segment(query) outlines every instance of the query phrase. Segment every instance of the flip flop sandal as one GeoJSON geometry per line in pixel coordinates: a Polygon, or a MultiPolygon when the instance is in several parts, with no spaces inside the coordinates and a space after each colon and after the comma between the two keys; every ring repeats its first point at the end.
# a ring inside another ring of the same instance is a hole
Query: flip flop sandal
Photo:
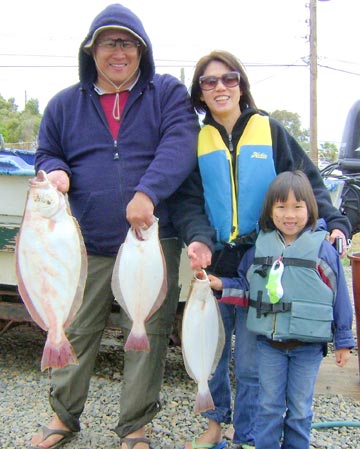
{"type": "MultiPolygon", "coordinates": [[[[59,435],[64,437],[61,440],[57,442],[53,445],[48,448],[49,449],[55,449],[61,447],[61,446],[75,438],[75,434],[74,432],[61,429],[52,429],[46,426],[41,426],[40,431],[42,432],[43,436],[41,443],[47,440],[50,436],[55,435],[59,435]]],[[[30,444],[29,449],[44,449],[40,447],[42,446],[31,446],[30,444]]]]}
{"type": "Polygon", "coordinates": [[[124,443],[127,445],[128,449],[133,449],[134,446],[138,443],[142,442],[148,444],[149,444],[149,449],[153,449],[151,445],[150,444],[150,439],[148,438],[139,438],[134,437],[134,438],[125,437],[120,440],[120,446],[123,442],[124,443]]]}

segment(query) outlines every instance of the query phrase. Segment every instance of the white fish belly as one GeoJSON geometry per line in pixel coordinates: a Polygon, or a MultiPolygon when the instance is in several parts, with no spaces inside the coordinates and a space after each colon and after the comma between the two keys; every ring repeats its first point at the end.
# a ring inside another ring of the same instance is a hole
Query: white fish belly
{"type": "Polygon", "coordinates": [[[164,282],[164,262],[160,244],[157,238],[153,238],[145,241],[140,241],[133,238],[125,242],[122,251],[118,269],[119,287],[128,312],[132,320],[145,320],[148,316],[158,297],[164,282]]]}
{"type": "Polygon", "coordinates": [[[68,317],[79,282],[81,267],[81,253],[79,236],[72,217],[64,213],[62,219],[49,228],[49,222],[45,219],[34,220],[34,216],[25,218],[21,232],[18,253],[18,262],[23,282],[35,309],[49,328],[52,321],[63,324],[68,317]]]}
{"type": "Polygon", "coordinates": [[[199,383],[208,380],[212,372],[216,357],[219,340],[219,329],[218,310],[212,297],[201,301],[194,298],[190,298],[185,311],[183,319],[182,341],[184,357],[190,376],[199,383]]]}

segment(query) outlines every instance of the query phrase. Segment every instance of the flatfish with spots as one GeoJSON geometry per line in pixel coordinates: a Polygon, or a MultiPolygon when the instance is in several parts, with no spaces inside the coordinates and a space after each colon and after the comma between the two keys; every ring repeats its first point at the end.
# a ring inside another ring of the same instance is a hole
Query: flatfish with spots
{"type": "Polygon", "coordinates": [[[41,328],[47,332],[47,336],[41,362],[41,371],[50,368],[61,368],[78,362],[75,352],[65,334],[65,330],[73,320],[82,302],[85,282],[87,275],[87,260],[86,251],[81,232],[77,222],[71,214],[65,196],[54,187],[44,171],[39,171],[36,178],[30,179],[30,183],[23,217],[16,245],[16,269],[19,291],[24,303],[32,318],[41,328]]]}
{"type": "Polygon", "coordinates": [[[119,250],[113,272],[112,279],[112,289],[116,300],[125,311],[132,322],[132,327],[124,347],[125,351],[133,350],[147,352],[151,350],[146,330],[145,324],[150,318],[161,306],[167,294],[167,274],[165,260],[159,238],[158,219],[154,216],[154,222],[149,228],[138,232],[130,228],[124,241],[119,250]]]}
{"type": "Polygon", "coordinates": [[[184,312],[182,324],[182,350],[185,367],[188,374],[198,384],[198,389],[194,409],[195,413],[198,413],[215,408],[211,394],[209,389],[208,382],[218,363],[221,356],[225,341],[223,324],[216,298],[213,294],[207,274],[202,270],[194,274],[184,312]]]}

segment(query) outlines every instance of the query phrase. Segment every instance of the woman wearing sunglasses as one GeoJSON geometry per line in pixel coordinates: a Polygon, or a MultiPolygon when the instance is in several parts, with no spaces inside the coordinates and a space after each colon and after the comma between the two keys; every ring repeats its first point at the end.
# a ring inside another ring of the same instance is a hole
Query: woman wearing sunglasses
{"type": "MultiPolygon", "coordinates": [[[[321,217],[325,219],[330,233],[330,243],[334,242],[336,237],[341,237],[345,244],[350,234],[349,222],[332,204],[328,193],[317,168],[294,139],[282,125],[257,108],[251,93],[248,79],[243,67],[235,56],[225,51],[214,51],[199,60],[195,69],[191,91],[192,102],[197,112],[205,115],[198,141],[198,159],[205,196],[207,215],[217,234],[217,250],[213,255],[212,264],[208,269],[209,273],[219,277],[233,277],[237,275],[237,268],[245,251],[254,244],[257,233],[257,226],[264,198],[269,185],[279,172],[301,169],[308,176],[316,197],[321,217]]],[[[256,416],[258,389],[258,380],[256,358],[256,337],[246,329],[247,301],[245,291],[242,297],[230,298],[224,288],[219,303],[226,334],[226,343],[219,363],[209,383],[216,409],[202,413],[208,420],[208,428],[200,437],[185,445],[185,449],[205,448],[220,449],[226,447],[226,441],[222,440],[222,423],[233,423],[234,431],[233,442],[240,448],[249,449],[255,447],[254,427],[256,416]],[[236,387],[233,412],[232,407],[229,368],[232,355],[234,355],[236,387]],[[232,335],[236,335],[234,350],[232,354],[232,335]]]]}

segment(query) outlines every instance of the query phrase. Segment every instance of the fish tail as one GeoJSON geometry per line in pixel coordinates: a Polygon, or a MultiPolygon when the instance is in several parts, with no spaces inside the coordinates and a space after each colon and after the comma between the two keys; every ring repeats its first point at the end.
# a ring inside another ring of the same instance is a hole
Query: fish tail
{"type": "Polygon", "coordinates": [[[64,334],[64,337],[59,344],[55,345],[47,338],[43,352],[41,363],[41,372],[49,368],[62,368],[68,365],[73,364],[79,364],[77,357],[73,348],[66,336],[64,334]]]}
{"type": "Polygon", "coordinates": [[[132,350],[135,351],[150,352],[150,345],[146,332],[139,334],[137,334],[132,330],[129,335],[127,339],[126,343],[124,347],[124,351],[128,351],[132,350]]]}
{"type": "Polygon", "coordinates": [[[196,414],[207,411],[207,410],[211,410],[215,409],[214,403],[209,389],[206,389],[208,390],[201,392],[199,390],[195,402],[194,411],[196,414]]]}

